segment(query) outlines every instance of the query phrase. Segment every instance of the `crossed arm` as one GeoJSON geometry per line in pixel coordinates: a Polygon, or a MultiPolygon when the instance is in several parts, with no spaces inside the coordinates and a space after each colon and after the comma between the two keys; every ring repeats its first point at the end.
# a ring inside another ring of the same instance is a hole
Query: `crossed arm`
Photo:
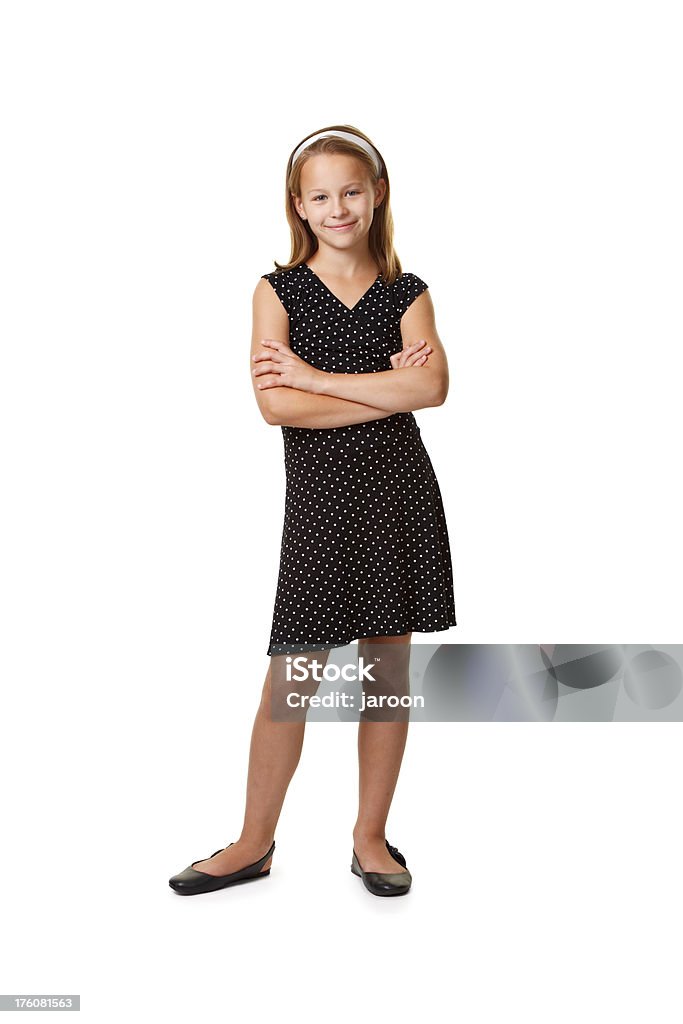
{"type": "Polygon", "coordinates": [[[429,293],[425,292],[413,302],[401,320],[403,349],[391,357],[392,370],[363,374],[329,373],[315,368],[293,353],[289,345],[289,323],[287,312],[267,280],[260,280],[254,293],[251,362],[252,382],[261,413],[269,424],[316,428],[336,427],[383,418],[394,414],[442,404],[448,393],[448,372],[446,356],[436,330],[433,307],[429,293]]]}

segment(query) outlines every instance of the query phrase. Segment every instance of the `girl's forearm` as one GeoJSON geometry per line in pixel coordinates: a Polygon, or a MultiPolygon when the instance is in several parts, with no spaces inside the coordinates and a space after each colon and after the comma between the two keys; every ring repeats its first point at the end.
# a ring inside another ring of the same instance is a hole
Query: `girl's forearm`
{"type": "Polygon", "coordinates": [[[441,374],[431,367],[426,365],[405,367],[372,373],[321,373],[316,385],[316,394],[360,402],[367,402],[390,413],[408,412],[427,407],[442,404],[445,398],[447,386],[441,374]]]}
{"type": "Polygon", "coordinates": [[[264,416],[269,424],[274,425],[325,429],[366,422],[387,417],[393,412],[357,401],[353,401],[326,395],[312,393],[289,387],[276,387],[263,392],[266,397],[264,416]]]}

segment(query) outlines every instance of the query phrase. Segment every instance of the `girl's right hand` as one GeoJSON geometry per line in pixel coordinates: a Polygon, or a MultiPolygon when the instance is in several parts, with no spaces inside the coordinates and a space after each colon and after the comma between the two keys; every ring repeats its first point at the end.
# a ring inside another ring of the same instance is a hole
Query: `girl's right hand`
{"type": "Polygon", "coordinates": [[[392,368],[397,369],[405,366],[424,365],[427,361],[428,357],[432,350],[430,345],[426,345],[425,339],[420,339],[401,351],[390,356],[390,360],[392,368]]]}

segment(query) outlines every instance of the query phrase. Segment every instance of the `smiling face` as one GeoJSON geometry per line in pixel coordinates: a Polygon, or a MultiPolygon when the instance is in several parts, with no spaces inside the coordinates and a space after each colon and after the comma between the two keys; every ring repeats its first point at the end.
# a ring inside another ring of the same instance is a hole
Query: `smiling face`
{"type": "Polygon", "coordinates": [[[294,197],[294,204],[299,216],[306,220],[321,246],[328,245],[336,249],[356,247],[359,243],[367,244],[367,238],[376,208],[385,194],[386,186],[383,178],[375,186],[363,164],[353,156],[341,154],[319,154],[307,159],[301,171],[300,184],[301,197],[294,197]]]}

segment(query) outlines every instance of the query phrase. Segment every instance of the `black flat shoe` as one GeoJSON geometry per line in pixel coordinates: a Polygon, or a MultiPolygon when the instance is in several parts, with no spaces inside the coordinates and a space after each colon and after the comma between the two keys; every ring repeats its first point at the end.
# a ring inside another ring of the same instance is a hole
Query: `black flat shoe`
{"type": "MultiPolygon", "coordinates": [[[[195,869],[194,864],[199,863],[202,858],[194,862],[181,872],[169,879],[169,885],[176,893],[187,895],[211,892],[236,884],[268,876],[270,872],[270,867],[265,871],[260,870],[272,855],[275,848],[275,841],[265,855],[257,861],[235,872],[222,876],[216,876],[195,869]]],[[[221,852],[223,848],[210,856],[212,857],[221,852]]]]}
{"type": "Polygon", "coordinates": [[[387,896],[400,895],[408,892],[412,882],[412,877],[407,867],[406,860],[396,847],[392,846],[385,840],[387,848],[393,858],[407,870],[400,873],[388,873],[366,872],[361,868],[354,847],[351,868],[352,872],[361,878],[366,888],[373,894],[379,896],[387,896]]]}

